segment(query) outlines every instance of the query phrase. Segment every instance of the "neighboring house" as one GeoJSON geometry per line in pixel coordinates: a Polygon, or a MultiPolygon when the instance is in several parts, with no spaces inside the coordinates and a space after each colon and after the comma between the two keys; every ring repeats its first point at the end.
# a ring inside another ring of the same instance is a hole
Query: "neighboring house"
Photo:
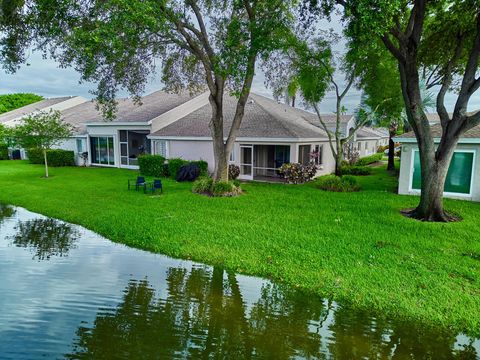
{"type": "MultiPolygon", "coordinates": [[[[41,111],[46,112],[53,110],[59,111],[63,113],[65,111],[80,104],[87,102],[88,100],[79,96],[72,97],[62,97],[46,99],[36,102],[0,115],[0,124],[9,127],[15,127],[21,120],[21,119],[29,115],[37,113],[41,111]]],[[[75,139],[67,139],[58,147],[65,149],[71,149],[75,144],[75,139]]],[[[25,160],[26,156],[24,149],[9,149],[12,151],[19,151],[19,157],[25,160]]]]}
{"type": "MultiPolygon", "coordinates": [[[[476,201],[480,201],[480,160],[477,155],[480,149],[480,125],[468,131],[467,131],[459,141],[451,162],[447,176],[444,191],[444,195],[448,197],[476,201]]],[[[399,194],[419,194],[421,187],[421,173],[419,152],[417,142],[413,131],[394,138],[402,144],[399,184],[399,194]]],[[[432,131],[435,143],[439,143],[442,132],[441,124],[432,124],[432,131]]]]}
{"type": "MultiPolygon", "coordinates": [[[[88,153],[87,165],[138,169],[138,156],[145,153],[160,154],[167,158],[180,157],[187,160],[204,160],[208,162],[210,171],[213,171],[214,161],[212,140],[210,134],[211,109],[208,99],[208,93],[194,96],[187,93],[173,94],[158,91],[141,98],[142,105],[136,105],[132,99],[119,99],[116,116],[113,121],[104,121],[101,113],[97,110],[94,102],[79,98],[76,103],[65,104],[61,110],[63,119],[77,128],[72,138],[65,140],[60,147],[75,152],[78,164],[79,156],[84,152],[88,153]]],[[[283,163],[292,162],[309,163],[314,153],[319,175],[334,172],[334,161],[325,131],[321,127],[315,114],[286,105],[256,94],[251,94],[246,105],[244,118],[229,162],[240,166],[242,179],[266,180],[278,177],[278,169],[283,163]]],[[[363,127],[354,138],[354,145],[360,144],[362,156],[375,152],[378,147],[388,141],[388,135],[381,130],[363,127]]],[[[226,95],[224,102],[224,113],[225,131],[229,130],[235,111],[236,99],[226,95]]],[[[18,119],[32,112],[47,109],[39,102],[20,109],[14,117],[18,119]]],[[[351,115],[343,115],[342,133],[347,133],[354,125],[355,118],[351,115]]],[[[60,105],[66,98],[43,100],[54,102],[60,105]]],[[[325,115],[327,119],[334,118],[330,115],[325,115]]]]}

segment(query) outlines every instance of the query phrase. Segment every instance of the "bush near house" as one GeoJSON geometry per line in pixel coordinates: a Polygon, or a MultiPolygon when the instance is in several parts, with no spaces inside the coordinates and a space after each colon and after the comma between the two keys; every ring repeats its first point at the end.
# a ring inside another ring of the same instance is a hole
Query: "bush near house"
{"type": "Polygon", "coordinates": [[[180,168],[184,165],[192,163],[197,165],[199,167],[200,171],[200,176],[207,176],[208,174],[208,164],[207,162],[203,160],[193,161],[189,161],[179,158],[170,158],[172,159],[168,159],[168,172],[169,176],[173,179],[175,179],[180,168]]]}
{"type": "Polygon", "coordinates": [[[347,175],[362,176],[369,175],[372,173],[372,169],[369,167],[365,166],[361,166],[353,165],[355,166],[348,165],[346,166],[342,166],[340,170],[340,174],[343,175],[347,175]]]}
{"type": "Polygon", "coordinates": [[[8,147],[5,145],[0,145],[0,160],[7,160],[9,159],[8,152],[8,147]]]}
{"type": "MultiPolygon", "coordinates": [[[[54,167],[71,166],[75,166],[74,156],[74,152],[65,150],[57,149],[51,149],[47,151],[47,157],[48,165],[54,167]]],[[[27,155],[30,163],[35,164],[44,164],[44,159],[43,150],[39,149],[27,149],[27,155]]]]}
{"type": "Polygon", "coordinates": [[[234,164],[230,164],[228,168],[228,176],[230,180],[234,180],[238,178],[240,174],[240,167],[234,164]]]}
{"type": "Polygon", "coordinates": [[[318,188],[322,190],[334,192],[354,192],[362,190],[356,178],[352,176],[348,175],[344,175],[340,177],[333,175],[326,175],[318,178],[317,183],[318,188]]]}
{"type": "Polygon", "coordinates": [[[166,160],[163,156],[159,155],[151,155],[145,154],[147,155],[142,155],[138,157],[138,161],[140,173],[145,176],[164,177],[168,177],[168,167],[165,166],[165,160],[166,160]]]}
{"type": "Polygon", "coordinates": [[[317,169],[316,165],[312,163],[312,164],[305,165],[298,163],[285,163],[279,168],[279,172],[284,175],[286,182],[294,184],[301,184],[310,181],[316,175],[317,169]]]}
{"type": "Polygon", "coordinates": [[[360,166],[364,166],[377,162],[381,160],[384,154],[378,153],[365,157],[361,158],[357,161],[355,165],[360,166]]]}

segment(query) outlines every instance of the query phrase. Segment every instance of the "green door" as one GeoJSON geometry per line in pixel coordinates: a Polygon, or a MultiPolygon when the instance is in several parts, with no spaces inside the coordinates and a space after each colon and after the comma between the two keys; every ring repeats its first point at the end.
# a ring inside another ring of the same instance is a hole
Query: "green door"
{"type": "MultiPolygon", "coordinates": [[[[470,194],[474,155],[474,152],[455,152],[452,158],[447,175],[444,190],[446,192],[464,194],[470,194]]],[[[421,189],[421,179],[420,156],[418,151],[414,151],[414,161],[412,183],[412,189],[419,190],[421,189]]]]}

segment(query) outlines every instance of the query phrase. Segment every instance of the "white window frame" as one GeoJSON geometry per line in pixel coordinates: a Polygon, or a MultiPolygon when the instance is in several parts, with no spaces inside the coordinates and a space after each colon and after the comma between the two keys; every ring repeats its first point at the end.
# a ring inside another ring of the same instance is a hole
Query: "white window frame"
{"type": "Polygon", "coordinates": [[[89,158],[89,163],[94,166],[109,167],[113,167],[111,168],[117,167],[117,158],[116,160],[117,154],[117,150],[115,145],[116,143],[116,135],[110,135],[112,134],[105,135],[99,134],[89,135],[89,140],[87,144],[88,148],[89,158]],[[107,164],[93,163],[92,161],[93,157],[91,151],[91,139],[94,138],[103,138],[101,137],[108,138],[113,138],[113,152],[114,150],[113,159],[113,165],[107,164]]]}
{"type": "MultiPolygon", "coordinates": [[[[477,151],[474,149],[463,149],[459,148],[454,150],[454,153],[473,153],[472,166],[472,173],[470,181],[470,190],[469,194],[462,193],[448,192],[443,192],[443,195],[447,196],[467,198],[471,198],[473,194],[473,189],[474,185],[476,160],[477,151]]],[[[415,152],[419,152],[419,148],[415,148],[411,150],[410,161],[410,169],[408,189],[410,193],[416,194],[420,194],[421,190],[417,189],[413,189],[412,185],[414,169],[415,152]]]]}

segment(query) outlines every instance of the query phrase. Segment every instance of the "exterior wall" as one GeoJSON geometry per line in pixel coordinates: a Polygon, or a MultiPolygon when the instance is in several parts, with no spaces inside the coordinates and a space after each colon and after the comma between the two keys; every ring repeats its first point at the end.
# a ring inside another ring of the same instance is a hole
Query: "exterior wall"
{"type": "Polygon", "coordinates": [[[211,140],[167,140],[167,158],[175,158],[179,157],[186,160],[203,160],[208,162],[209,172],[213,172],[214,168],[214,162],[213,145],[211,140]]]}
{"type": "Polygon", "coordinates": [[[58,149],[60,149],[74,152],[74,156],[75,162],[77,166],[83,165],[83,161],[81,160],[79,154],[80,156],[81,152],[88,151],[87,148],[87,141],[86,136],[84,137],[73,137],[65,140],[61,143],[53,148],[58,149]],[[77,139],[78,139],[82,141],[82,148],[80,152],[77,146],[77,139]]]}
{"type": "Polygon", "coordinates": [[[379,146],[389,144],[387,139],[386,144],[384,144],[385,140],[383,139],[356,139],[358,140],[354,143],[355,149],[359,152],[359,156],[362,157],[368,156],[372,155],[376,153],[379,146]],[[358,146],[360,143],[360,150],[358,150],[358,146]],[[367,144],[367,146],[365,149],[365,144],[367,144]]]}
{"type": "Polygon", "coordinates": [[[323,160],[322,167],[321,169],[317,171],[317,176],[320,176],[334,173],[335,171],[335,160],[330,146],[328,141],[326,142],[322,142],[323,148],[323,160]]]}
{"type": "MultiPolygon", "coordinates": [[[[412,163],[413,159],[412,154],[413,150],[418,150],[418,147],[416,143],[406,143],[402,145],[399,181],[399,188],[398,193],[405,195],[418,195],[418,191],[410,190],[410,187],[412,175],[412,163]]],[[[465,200],[480,201],[480,144],[464,144],[460,143],[457,147],[457,150],[474,150],[475,152],[473,171],[472,192],[472,196],[468,196],[445,194],[446,197],[462,199],[465,200]]]]}

